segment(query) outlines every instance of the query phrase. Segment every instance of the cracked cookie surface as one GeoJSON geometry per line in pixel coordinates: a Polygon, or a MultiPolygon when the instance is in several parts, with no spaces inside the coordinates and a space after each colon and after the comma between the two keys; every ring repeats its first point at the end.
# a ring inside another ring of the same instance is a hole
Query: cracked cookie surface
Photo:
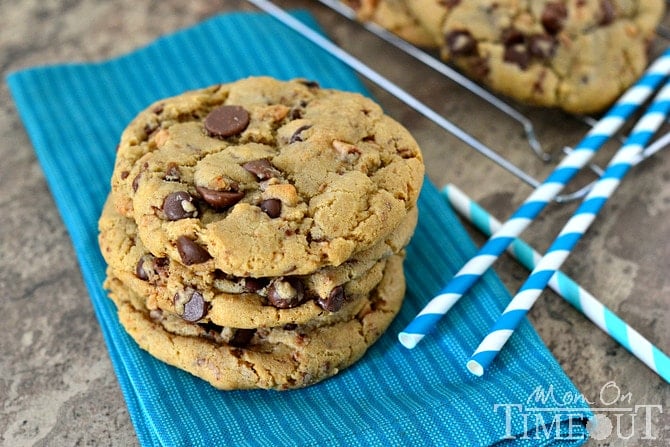
{"type": "Polygon", "coordinates": [[[361,95],[319,88],[313,83],[299,80],[284,82],[268,78],[250,78],[159,101],[140,114],[122,135],[112,181],[112,193],[117,210],[136,221],[139,237],[153,256],[170,258],[191,265],[211,260],[217,269],[234,276],[269,276],[309,274],[322,267],[340,265],[355,253],[369,248],[392,232],[415,205],[423,178],[422,156],[415,141],[404,127],[384,114],[378,105],[361,95]]]}
{"type": "MultiPolygon", "coordinates": [[[[432,47],[438,48],[443,59],[454,64],[471,78],[498,92],[525,103],[542,106],[561,108],[570,113],[582,114],[599,112],[606,108],[641,75],[648,61],[648,49],[664,11],[664,2],[660,0],[488,0],[472,1],[450,0],[361,0],[344,2],[359,11],[360,20],[374,20],[384,26],[387,19],[378,17],[390,9],[400,11],[401,5],[390,8],[389,4],[403,3],[409,22],[417,22],[423,32],[433,36],[432,47]]],[[[425,38],[413,43],[425,46],[425,38]]],[[[407,32],[402,35],[412,41],[407,32]]]]}

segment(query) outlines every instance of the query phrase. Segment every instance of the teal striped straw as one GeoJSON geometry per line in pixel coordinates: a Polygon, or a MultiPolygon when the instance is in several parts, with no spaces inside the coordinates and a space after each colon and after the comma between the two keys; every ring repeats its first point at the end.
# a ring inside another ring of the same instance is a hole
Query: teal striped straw
{"type": "Polygon", "coordinates": [[[643,76],[630,88],[626,91],[605,115],[596,124],[570,154],[561,161],[545,181],[541,183],[503,225],[489,239],[479,250],[475,256],[469,260],[419,313],[398,336],[400,343],[407,348],[414,348],[436,325],[441,318],[481,277],[516,237],[522,233],[539,214],[560,192],[563,188],[588,162],[595,154],[624,124],[632,115],[652,94],[665,79],[670,71],[670,47],[647,69],[643,76]]]}
{"type": "MultiPolygon", "coordinates": [[[[561,271],[557,271],[550,279],[548,284],[555,292],[579,311],[602,330],[620,344],[668,383],[670,383],[670,358],[590,293],[561,271]]],[[[452,207],[485,235],[489,236],[500,228],[502,224],[482,207],[454,185],[450,184],[444,187],[441,192],[448,200],[452,207]]],[[[542,256],[523,240],[516,238],[506,251],[529,270],[533,271],[542,256]]]]}
{"type": "Polygon", "coordinates": [[[481,376],[492,362],[546,287],[550,279],[557,271],[594,220],[600,210],[612,195],[632,166],[638,159],[647,144],[666,119],[670,110],[670,83],[666,83],[642,117],[634,127],[626,141],[611,160],[601,177],[595,184],[539,262],[475,351],[466,365],[473,374],[481,376]]]}

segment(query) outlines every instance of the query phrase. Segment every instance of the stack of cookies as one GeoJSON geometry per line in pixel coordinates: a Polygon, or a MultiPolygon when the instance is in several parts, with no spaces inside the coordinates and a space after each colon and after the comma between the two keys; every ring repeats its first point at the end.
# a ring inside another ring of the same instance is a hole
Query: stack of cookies
{"type": "Polygon", "coordinates": [[[648,50],[657,26],[663,17],[665,4],[662,0],[540,0],[528,1],[506,0],[342,0],[356,11],[360,21],[374,21],[416,45],[436,49],[444,60],[452,63],[470,78],[487,86],[493,90],[525,103],[549,107],[557,107],[571,113],[584,114],[602,111],[641,75],[648,61],[648,50]]]}
{"type": "Polygon", "coordinates": [[[318,84],[304,80],[280,81],[260,76],[190,92],[155,103],[139,114],[124,131],[119,145],[112,180],[112,189],[99,222],[101,251],[109,266],[105,286],[117,307],[121,324],[140,346],[159,359],[187,371],[221,389],[286,389],[303,387],[332,376],[358,360],[388,327],[400,308],[404,296],[403,253],[417,222],[416,204],[424,173],[421,151],[407,130],[383,113],[379,106],[361,95],[321,88],[318,84]]]}

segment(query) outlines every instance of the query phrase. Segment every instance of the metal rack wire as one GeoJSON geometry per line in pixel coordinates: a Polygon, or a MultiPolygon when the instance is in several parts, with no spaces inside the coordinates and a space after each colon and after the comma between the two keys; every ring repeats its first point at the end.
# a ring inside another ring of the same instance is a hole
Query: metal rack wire
{"type": "MultiPolygon", "coordinates": [[[[541,182],[495,150],[429,107],[414,96],[391,81],[372,68],[317,32],[300,22],[273,2],[265,0],[246,0],[251,4],[264,11],[342,61],[364,77],[404,103],[476,151],[533,188],[537,188],[541,182]]],[[[374,23],[357,23],[355,12],[338,0],[319,0],[319,2],[352,22],[356,23],[370,33],[441,74],[465,90],[489,104],[499,112],[522,127],[529,148],[544,163],[552,161],[552,156],[545,151],[538,137],[532,121],[516,108],[460,73],[433,55],[413,45],[374,23]]],[[[636,164],[643,161],[670,144],[670,133],[659,138],[645,149],[636,164]]],[[[574,200],[584,197],[591,187],[592,181],[574,191],[565,193],[556,197],[555,201],[560,203],[574,200]]],[[[591,116],[574,117],[587,126],[592,126],[595,121],[591,116]]],[[[658,31],[659,38],[670,40],[670,30],[661,27],[658,31]]],[[[592,163],[588,166],[597,178],[602,172],[602,168],[592,163]]],[[[566,145],[562,151],[567,154],[572,149],[566,145]]],[[[619,140],[624,138],[620,135],[616,135],[619,140]]]]}

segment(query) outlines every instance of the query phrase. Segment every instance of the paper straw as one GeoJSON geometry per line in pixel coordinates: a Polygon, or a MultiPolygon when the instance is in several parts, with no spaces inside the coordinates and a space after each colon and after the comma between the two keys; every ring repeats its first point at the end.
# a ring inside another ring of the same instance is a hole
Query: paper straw
{"type": "MultiPolygon", "coordinates": [[[[558,270],[550,279],[548,284],[555,292],[579,311],[602,330],[615,340],[667,382],[670,383],[670,358],[664,353],[586,290],[581,287],[573,279],[558,270]]],[[[441,192],[447,198],[454,209],[488,237],[502,225],[499,221],[457,187],[450,184],[443,188],[441,192]]],[[[523,240],[516,238],[507,250],[517,261],[529,270],[533,270],[542,256],[523,240]]]]}
{"type": "Polygon", "coordinates": [[[570,154],[565,157],[543,183],[539,185],[525,201],[500,228],[461,269],[443,289],[433,298],[398,336],[402,345],[410,349],[415,347],[435,326],[439,320],[481,277],[516,237],[528,227],[533,220],[562,189],[588,162],[599,148],[617,132],[627,120],[652,94],[667,76],[670,71],[670,47],[653,63],[636,83],[626,91],[605,115],[596,124],[570,154]]]}
{"type": "Polygon", "coordinates": [[[467,364],[468,369],[475,375],[481,376],[502,348],[547,285],[550,279],[557,271],[594,220],[597,215],[641,153],[646,145],[665,120],[670,110],[670,83],[666,83],[634,128],[624,144],[617,152],[610,162],[599,180],[595,184],[531,273],[529,277],[508,305],[474,353],[467,364]]]}

